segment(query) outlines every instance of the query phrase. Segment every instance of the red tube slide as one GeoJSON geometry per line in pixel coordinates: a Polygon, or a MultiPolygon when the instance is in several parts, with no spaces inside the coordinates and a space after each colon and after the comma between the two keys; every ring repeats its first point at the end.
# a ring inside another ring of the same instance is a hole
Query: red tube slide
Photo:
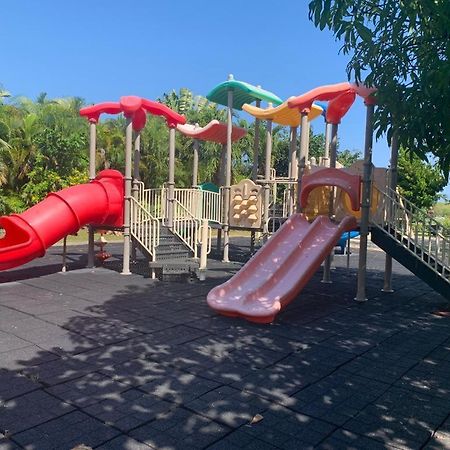
{"type": "Polygon", "coordinates": [[[67,188],[55,193],[51,193],[44,200],[23,213],[0,217],[0,229],[4,229],[3,236],[0,235],[0,270],[4,270],[19,266],[28,262],[35,258],[44,256],[46,249],[67,235],[75,232],[83,226],[89,224],[100,226],[107,226],[118,227],[123,225],[123,200],[124,196],[123,177],[120,172],[113,170],[103,170],[92,182],[67,188]]]}

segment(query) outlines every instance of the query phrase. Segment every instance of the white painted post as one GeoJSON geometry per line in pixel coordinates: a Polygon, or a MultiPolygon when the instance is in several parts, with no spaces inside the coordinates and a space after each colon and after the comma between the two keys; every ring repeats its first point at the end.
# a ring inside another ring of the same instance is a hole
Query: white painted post
{"type": "Polygon", "coordinates": [[[130,233],[130,223],[132,179],[132,138],[133,136],[132,119],[127,117],[125,152],[125,175],[124,212],[124,231],[123,238],[124,236],[123,259],[123,268],[121,273],[124,275],[130,275],[130,246],[131,242],[130,233]]]}
{"type": "Polygon", "coordinates": [[[367,248],[369,228],[370,213],[371,191],[372,185],[371,181],[372,175],[372,157],[373,135],[373,124],[374,104],[366,104],[366,123],[365,140],[364,161],[363,178],[360,227],[360,240],[359,257],[358,274],[357,291],[355,300],[361,302],[367,301],[366,292],[366,279],[367,257],[367,248]]]}

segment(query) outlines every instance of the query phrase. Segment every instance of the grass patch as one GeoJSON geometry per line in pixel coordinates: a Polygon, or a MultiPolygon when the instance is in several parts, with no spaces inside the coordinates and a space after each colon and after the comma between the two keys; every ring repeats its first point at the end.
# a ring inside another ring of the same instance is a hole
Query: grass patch
{"type": "MultiPolygon", "coordinates": [[[[82,228],[82,229],[78,231],[76,235],[71,235],[67,236],[67,245],[79,245],[88,244],[88,233],[86,228],[82,228]]],[[[123,238],[121,234],[113,234],[112,232],[108,232],[108,233],[104,235],[108,243],[113,242],[123,242],[123,238]]],[[[56,245],[63,245],[63,238],[55,244],[56,245]]],[[[100,233],[95,233],[95,241],[100,237],[100,233]]]]}

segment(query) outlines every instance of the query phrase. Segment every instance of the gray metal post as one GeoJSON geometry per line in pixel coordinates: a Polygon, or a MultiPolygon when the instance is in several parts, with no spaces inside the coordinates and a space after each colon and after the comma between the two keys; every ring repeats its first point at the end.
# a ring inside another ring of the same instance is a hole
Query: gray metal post
{"type": "Polygon", "coordinates": [[[132,143],[133,131],[131,118],[127,118],[125,151],[125,177],[124,212],[124,232],[123,265],[122,274],[127,275],[131,274],[130,269],[130,245],[131,241],[130,230],[130,223],[131,219],[130,215],[131,211],[132,175],[132,143]]]}
{"type": "Polygon", "coordinates": [[[133,185],[132,187],[133,197],[137,199],[138,187],[138,183],[140,180],[140,169],[139,171],[141,155],[140,150],[140,143],[141,137],[140,132],[137,132],[135,137],[134,146],[133,172],[133,185]]]}
{"type": "Polygon", "coordinates": [[[309,152],[310,136],[311,124],[309,120],[306,123],[307,130],[306,137],[306,141],[305,148],[306,146],[305,160],[305,164],[307,165],[309,161],[309,152]]]}
{"type": "Polygon", "coordinates": [[[325,131],[325,139],[324,158],[324,162],[326,167],[330,167],[330,160],[329,162],[330,156],[330,141],[331,123],[326,122],[325,131]]]}
{"type": "Polygon", "coordinates": [[[67,271],[67,236],[65,236],[63,240],[63,262],[61,272],[64,273],[67,271]]]}
{"type": "MultiPolygon", "coordinates": [[[[255,130],[253,152],[252,179],[255,183],[258,177],[259,159],[260,135],[260,119],[256,118],[255,121],[255,130]]],[[[253,254],[255,246],[256,236],[255,231],[251,231],[250,242],[250,253],[253,254]]],[[[261,102],[258,98],[256,101],[256,106],[260,108],[261,102]]]]}
{"type": "MultiPolygon", "coordinates": [[[[221,150],[218,182],[220,187],[225,187],[225,177],[226,155],[226,145],[222,145],[221,150]]],[[[222,228],[218,228],[217,233],[216,248],[217,252],[221,252],[222,242],[222,228]]],[[[221,200],[222,204],[222,225],[223,227],[225,222],[224,213],[225,193],[226,192],[222,191],[222,196],[221,200]]]]}
{"type": "Polygon", "coordinates": [[[265,241],[268,237],[269,229],[268,230],[269,216],[270,187],[271,164],[272,148],[272,120],[267,120],[266,131],[266,138],[265,161],[264,186],[264,216],[263,232],[265,241]]]}
{"type": "Polygon", "coordinates": [[[361,206],[360,239],[357,291],[355,300],[361,302],[367,301],[366,294],[366,276],[367,254],[367,248],[369,228],[371,192],[372,162],[373,128],[373,124],[374,104],[366,104],[366,121],[365,140],[364,159],[363,180],[361,206]]]}
{"type": "MultiPolygon", "coordinates": [[[[331,137],[329,145],[329,165],[332,169],[336,167],[337,155],[337,138],[338,124],[332,124],[331,129],[331,137]]],[[[327,256],[324,262],[324,266],[323,273],[322,283],[332,283],[331,278],[331,272],[332,254],[327,256]]],[[[329,213],[330,219],[334,214],[334,189],[333,187],[330,193],[329,204],[329,213]]]]}
{"type": "MultiPolygon", "coordinates": [[[[227,110],[227,143],[225,179],[224,194],[224,203],[223,207],[224,213],[224,224],[223,228],[224,232],[224,237],[223,262],[229,262],[229,217],[230,199],[231,179],[232,157],[232,120],[233,98],[233,89],[228,89],[227,110]]],[[[228,79],[232,79],[231,75],[228,79]]]]}
{"type": "Polygon", "coordinates": [[[198,182],[198,174],[199,154],[199,142],[196,138],[193,143],[193,174],[192,185],[193,187],[197,186],[198,182]]]}
{"type": "MultiPolygon", "coordinates": [[[[253,151],[253,157],[252,176],[253,182],[257,180],[259,162],[259,158],[260,132],[260,119],[256,118],[255,121],[255,131],[253,151]]],[[[256,100],[256,107],[260,107],[261,102],[260,100],[256,100]]]]}
{"type": "MultiPolygon", "coordinates": [[[[96,122],[90,122],[90,135],[89,158],[89,180],[92,181],[95,179],[96,175],[96,122]]],[[[88,228],[88,257],[87,268],[93,268],[95,264],[94,259],[95,257],[94,230],[91,225],[88,228]]]]}
{"type": "MultiPolygon", "coordinates": [[[[138,200],[139,185],[138,185],[140,178],[140,173],[139,169],[140,165],[140,159],[141,155],[140,150],[140,140],[141,138],[140,131],[137,131],[135,136],[134,145],[133,171],[132,193],[132,197],[136,200],[138,200]]],[[[137,249],[136,244],[132,241],[131,256],[131,261],[136,262],[137,256],[137,249]]]]}
{"type": "Polygon", "coordinates": [[[288,176],[291,183],[289,186],[289,215],[292,215],[294,213],[295,205],[295,188],[294,183],[296,179],[297,167],[297,127],[291,126],[290,129],[290,136],[289,159],[288,176]]]}
{"type": "MultiPolygon", "coordinates": [[[[397,169],[398,167],[398,159],[399,145],[398,136],[396,132],[394,132],[392,137],[391,146],[391,156],[389,172],[389,187],[394,191],[396,190],[398,177],[397,169]]],[[[385,261],[385,265],[384,280],[382,291],[385,292],[390,293],[394,292],[392,285],[392,257],[386,253],[385,261]]],[[[389,219],[392,213],[389,209],[389,219]]]]}
{"type": "Polygon", "coordinates": [[[300,198],[301,186],[301,181],[306,165],[306,159],[308,155],[309,132],[308,123],[308,116],[309,110],[303,110],[301,113],[301,120],[300,143],[300,148],[298,160],[298,173],[297,184],[298,188],[297,190],[296,209],[298,213],[301,212],[300,198]]]}
{"type": "Polygon", "coordinates": [[[168,188],[168,198],[167,225],[170,229],[173,228],[174,213],[175,187],[175,134],[176,130],[173,126],[169,130],[169,170],[167,186],[168,188]]]}

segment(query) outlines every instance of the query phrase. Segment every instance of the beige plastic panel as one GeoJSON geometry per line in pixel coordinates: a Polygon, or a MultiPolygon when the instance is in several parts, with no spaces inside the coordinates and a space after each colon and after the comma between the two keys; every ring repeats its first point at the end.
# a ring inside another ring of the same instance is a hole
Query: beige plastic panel
{"type": "MultiPolygon", "coordinates": [[[[387,184],[387,169],[385,168],[373,167],[372,177],[373,183],[371,201],[371,214],[373,219],[377,219],[378,215],[383,213],[384,208],[383,201],[383,197],[378,191],[385,192],[387,184]]],[[[354,216],[359,221],[361,215],[361,211],[352,211],[349,197],[345,192],[341,192],[338,198],[338,209],[335,214],[339,218],[349,214],[354,216]]],[[[364,160],[358,160],[353,165],[348,168],[344,169],[349,173],[355,174],[363,176],[364,164],[364,160]]]]}
{"type": "Polygon", "coordinates": [[[262,220],[262,187],[254,183],[252,180],[244,179],[237,184],[231,186],[230,197],[231,206],[230,207],[229,222],[231,227],[251,229],[260,229],[262,220]]]}

